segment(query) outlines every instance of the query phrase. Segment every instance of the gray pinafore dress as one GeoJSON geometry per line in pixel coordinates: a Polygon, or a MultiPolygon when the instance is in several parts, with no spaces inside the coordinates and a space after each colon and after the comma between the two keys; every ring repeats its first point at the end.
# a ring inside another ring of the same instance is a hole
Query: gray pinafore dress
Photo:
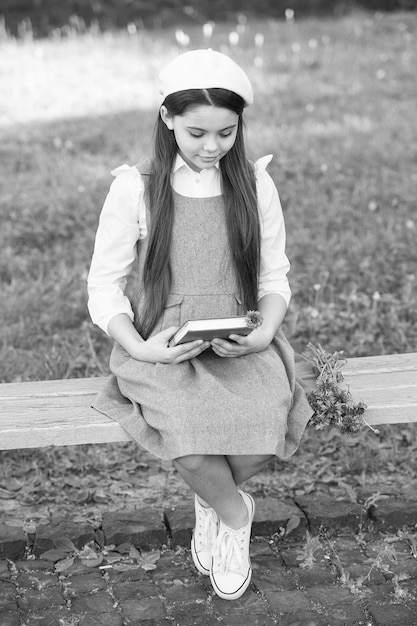
{"type": "MultiPolygon", "coordinates": [[[[177,364],[148,363],[135,360],[116,342],[110,358],[111,375],[93,407],[117,421],[144,448],[161,459],[172,459],[189,454],[244,455],[275,455],[282,459],[290,457],[298,447],[305,427],[313,412],[300,385],[295,380],[294,353],[281,330],[265,351],[236,358],[221,358],[209,348],[197,357],[177,364]]],[[[241,303],[229,248],[222,196],[206,198],[189,198],[173,192],[175,213],[171,254],[172,284],[165,310],[152,334],[172,326],[179,326],[189,319],[242,315],[246,312],[241,303]]],[[[147,237],[139,242],[138,251],[139,273],[146,255],[147,237]]],[[[146,183],[146,171],[140,170],[146,183]]]]}

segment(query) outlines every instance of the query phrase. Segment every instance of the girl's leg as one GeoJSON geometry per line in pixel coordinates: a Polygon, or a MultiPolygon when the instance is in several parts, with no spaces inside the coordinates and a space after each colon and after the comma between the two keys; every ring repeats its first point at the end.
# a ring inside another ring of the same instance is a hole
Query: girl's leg
{"type": "Polygon", "coordinates": [[[228,455],[226,458],[231,470],[235,484],[239,485],[264,469],[269,462],[274,458],[274,455],[228,455]]]}
{"type": "Polygon", "coordinates": [[[209,574],[214,590],[220,597],[231,600],[241,596],[250,584],[252,571],[249,553],[250,532],[254,511],[253,499],[247,494],[238,491],[237,484],[251,477],[262,469],[272,456],[249,455],[244,456],[190,455],[174,459],[174,465],[185,481],[202,500],[215,510],[220,519],[215,528],[209,509],[205,511],[196,503],[196,523],[191,544],[192,555],[197,568],[202,573],[209,574]]]}
{"type": "MultiPolygon", "coordinates": [[[[187,455],[173,460],[174,465],[182,477],[199,498],[213,508],[226,525],[232,528],[240,528],[248,522],[248,511],[237,489],[231,467],[224,455],[187,455]]],[[[243,470],[240,475],[244,474],[243,470]]]]}

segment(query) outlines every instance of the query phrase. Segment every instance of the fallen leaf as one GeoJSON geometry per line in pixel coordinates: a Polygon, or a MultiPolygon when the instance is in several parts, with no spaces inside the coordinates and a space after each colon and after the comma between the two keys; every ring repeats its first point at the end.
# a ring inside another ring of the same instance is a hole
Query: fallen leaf
{"type": "Polygon", "coordinates": [[[104,556],[100,553],[95,559],[91,558],[85,559],[81,559],[82,564],[89,568],[93,568],[98,566],[99,565],[103,562],[104,556]]]}
{"type": "Polygon", "coordinates": [[[129,556],[134,559],[139,560],[142,558],[140,552],[133,546],[131,546],[129,552],[129,556]]]}
{"type": "Polygon", "coordinates": [[[1,488],[0,489],[0,499],[14,499],[16,496],[16,494],[5,489],[1,488]]]}
{"type": "Polygon", "coordinates": [[[148,571],[156,569],[156,563],[160,558],[160,551],[154,551],[149,553],[142,555],[138,563],[144,570],[148,571]]]}
{"type": "Polygon", "coordinates": [[[75,560],[75,557],[71,557],[58,561],[55,565],[55,571],[59,573],[60,573],[69,569],[73,564],[75,560]]]}
{"type": "Polygon", "coordinates": [[[113,564],[120,561],[123,557],[121,554],[113,552],[107,555],[106,556],[106,562],[110,564],[113,564]]]}
{"type": "Polygon", "coordinates": [[[131,547],[132,547],[130,543],[125,542],[125,543],[120,544],[116,547],[115,548],[116,551],[121,554],[129,554],[131,547]]]}
{"type": "Polygon", "coordinates": [[[99,489],[94,492],[93,497],[93,501],[97,503],[106,503],[112,498],[109,498],[109,494],[99,489]]]}
{"type": "Polygon", "coordinates": [[[297,516],[294,516],[288,520],[285,530],[285,535],[287,536],[300,525],[301,518],[297,516]]]}
{"type": "Polygon", "coordinates": [[[58,537],[53,540],[53,542],[57,550],[69,553],[75,552],[77,549],[76,547],[71,540],[65,537],[58,537]]]}
{"type": "Polygon", "coordinates": [[[99,548],[103,548],[105,544],[105,539],[103,531],[101,529],[97,529],[95,532],[95,539],[96,543],[101,547],[99,548]]]}
{"type": "Polygon", "coordinates": [[[24,522],[22,519],[18,518],[12,518],[14,519],[10,519],[3,522],[4,525],[11,527],[17,527],[22,528],[24,523],[24,522]]]}
{"type": "Polygon", "coordinates": [[[23,524],[22,528],[25,533],[30,535],[31,534],[35,534],[37,529],[37,526],[35,521],[31,520],[26,520],[23,524]]]}
{"type": "Polygon", "coordinates": [[[138,567],[136,563],[116,563],[112,566],[114,570],[122,572],[130,570],[135,569],[138,567]]]}
{"type": "Polygon", "coordinates": [[[79,553],[79,557],[84,560],[95,559],[97,558],[97,554],[89,545],[85,545],[79,553]]]}
{"type": "Polygon", "coordinates": [[[40,559],[41,558],[48,561],[55,562],[66,558],[67,557],[67,553],[56,549],[52,549],[47,551],[40,555],[40,559]]]}

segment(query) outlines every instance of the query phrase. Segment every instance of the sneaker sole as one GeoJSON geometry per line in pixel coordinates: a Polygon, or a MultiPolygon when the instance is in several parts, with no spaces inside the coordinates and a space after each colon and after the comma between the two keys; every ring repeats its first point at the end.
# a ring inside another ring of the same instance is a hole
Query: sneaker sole
{"type": "Polygon", "coordinates": [[[211,583],[216,594],[221,598],[227,600],[232,600],[237,599],[243,595],[247,589],[251,581],[252,573],[252,569],[250,565],[250,567],[247,578],[239,589],[232,593],[227,594],[220,590],[215,583],[212,576],[210,576],[211,583]]]}

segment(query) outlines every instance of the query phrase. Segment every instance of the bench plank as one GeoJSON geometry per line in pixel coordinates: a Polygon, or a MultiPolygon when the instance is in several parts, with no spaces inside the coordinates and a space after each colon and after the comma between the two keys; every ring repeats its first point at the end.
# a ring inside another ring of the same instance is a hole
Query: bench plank
{"type": "MultiPolygon", "coordinates": [[[[128,441],[130,437],[117,423],[91,408],[95,396],[104,383],[105,377],[96,378],[8,383],[0,385],[0,449],[32,448],[53,445],[68,445],[90,443],[102,443],[128,441]]],[[[363,400],[368,406],[365,416],[369,424],[417,422],[417,353],[410,354],[352,358],[348,360],[342,371],[345,380],[355,400],[363,400]]],[[[315,376],[310,365],[303,360],[297,363],[297,375],[306,387],[314,385],[315,376]]]]}

